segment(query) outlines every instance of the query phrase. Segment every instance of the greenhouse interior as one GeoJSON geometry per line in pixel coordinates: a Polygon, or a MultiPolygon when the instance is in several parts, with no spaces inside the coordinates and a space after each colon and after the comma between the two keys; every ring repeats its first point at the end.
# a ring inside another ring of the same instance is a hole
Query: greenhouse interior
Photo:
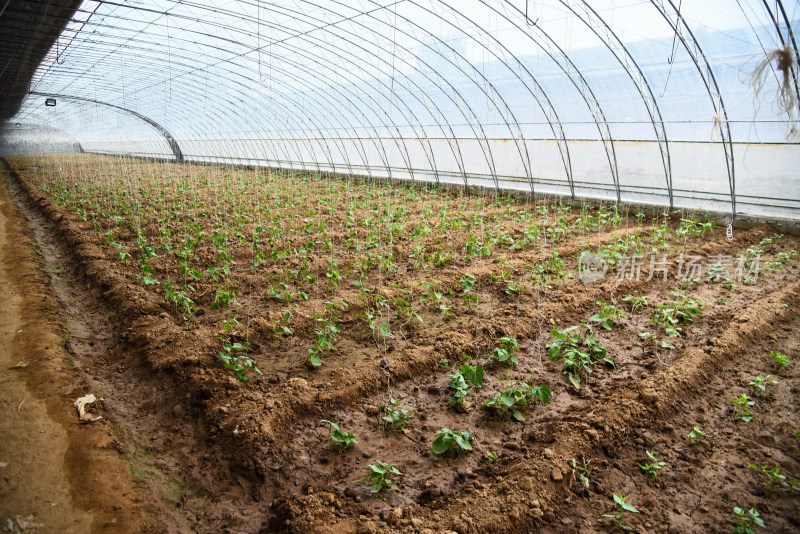
{"type": "Polygon", "coordinates": [[[800,102],[797,0],[0,0],[0,260],[2,387],[0,518],[6,532],[101,533],[481,533],[576,532],[741,533],[800,532],[800,102]]]}

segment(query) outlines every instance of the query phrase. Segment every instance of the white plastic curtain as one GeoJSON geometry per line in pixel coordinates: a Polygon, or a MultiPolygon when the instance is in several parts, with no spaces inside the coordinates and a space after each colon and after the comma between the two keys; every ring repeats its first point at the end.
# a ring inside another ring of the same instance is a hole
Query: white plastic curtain
{"type": "Polygon", "coordinates": [[[272,167],[396,179],[450,183],[595,198],[760,216],[798,218],[800,214],[800,153],[797,149],[797,2],[782,0],[350,0],[204,1],[139,0],[84,3],[37,73],[22,109],[10,122],[66,132],[86,151],[272,167]],[[44,106],[45,98],[56,98],[57,106],[44,106]]]}

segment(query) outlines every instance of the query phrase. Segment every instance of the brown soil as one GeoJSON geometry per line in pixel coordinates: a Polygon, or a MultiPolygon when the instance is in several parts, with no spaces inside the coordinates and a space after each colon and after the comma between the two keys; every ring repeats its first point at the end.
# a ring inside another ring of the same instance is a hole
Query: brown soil
{"type": "MultiPolygon", "coordinates": [[[[45,262],[25,219],[18,211],[6,185],[11,173],[3,168],[0,193],[0,291],[4,296],[4,304],[0,312],[0,343],[4,348],[0,365],[0,408],[4,414],[0,422],[0,455],[2,483],[0,487],[0,517],[5,531],[17,532],[84,533],[154,532],[161,530],[156,525],[166,517],[156,510],[146,488],[131,479],[126,459],[114,445],[119,443],[117,428],[107,420],[80,426],[73,402],[90,390],[83,376],[73,368],[70,356],[65,350],[60,308],[54,298],[50,281],[57,278],[54,272],[62,267],[45,262]]],[[[17,191],[12,179],[9,184],[12,191],[17,191]]]]}
{"type": "Polygon", "coordinates": [[[747,464],[778,466],[788,479],[800,478],[800,453],[797,364],[778,372],[769,353],[778,349],[796,363],[800,358],[800,279],[796,257],[761,271],[757,282],[728,289],[706,279],[686,288],[677,279],[678,256],[746,255],[749,247],[762,246],[763,264],[800,247],[796,236],[774,237],[770,227],[738,231],[730,242],[721,228],[683,239],[674,233],[687,214],[674,214],[667,222],[667,248],[652,240],[662,221],[623,214],[622,225],[578,226],[584,213],[600,216],[597,208],[561,209],[549,202],[425,192],[414,188],[254,176],[243,171],[82,156],[63,161],[70,173],[59,171],[59,160],[14,159],[19,181],[32,206],[29,212],[57,272],[50,282],[62,308],[74,378],[104,398],[99,411],[118,429],[106,446],[122,452],[160,505],[121,505],[124,512],[147,517],[154,529],[206,532],[293,532],[454,531],[458,532],[611,531],[614,494],[623,495],[642,513],[627,513],[623,522],[641,532],[728,532],[734,506],[759,509],[771,533],[800,529],[799,490],[767,487],[747,464]],[[590,284],[550,271],[547,286],[537,282],[537,264],[547,272],[554,249],[574,276],[578,253],[636,235],[672,260],[667,280],[605,280],[590,284]],[[615,367],[597,365],[576,390],[547,353],[552,329],[579,324],[616,299],[630,315],[611,330],[595,329],[615,367]],[[675,291],[707,303],[701,316],[682,326],[682,337],[658,339],[675,344],[672,350],[638,342],[640,331],[658,332],[649,322],[655,305],[676,300],[675,291]],[[186,247],[186,235],[199,239],[188,260],[196,314],[165,301],[162,284],[142,285],[136,234],[155,247],[152,275],[159,282],[181,280],[178,248],[186,247]],[[553,393],[550,403],[531,405],[524,424],[490,414],[480,405],[515,380],[547,385],[553,393]],[[450,408],[449,374],[467,357],[486,367],[486,381],[463,409],[450,408]],[[251,343],[249,354],[264,374],[241,384],[219,361],[220,336],[251,343]],[[335,311],[342,329],[318,370],[308,367],[308,352],[329,302],[348,304],[335,311]],[[475,435],[474,452],[433,460],[429,446],[440,428],[468,430],[475,435]],[[397,488],[376,499],[361,479],[375,460],[392,462],[404,473],[397,488]],[[380,409],[392,397],[416,413],[404,432],[389,432],[380,409]],[[358,445],[343,454],[323,449],[328,434],[324,418],[357,435],[358,445]],[[519,365],[513,369],[486,359],[503,335],[520,340],[519,365]],[[731,399],[745,393],[756,399],[753,422],[733,421],[731,399]],[[667,463],[654,481],[635,465],[646,460],[645,450],[667,463]],[[471,235],[495,236],[488,254],[469,255],[471,235]],[[208,267],[220,267],[220,251],[235,259],[222,282],[206,275],[208,267]],[[220,288],[236,289],[239,307],[211,306],[220,288]],[[746,384],[759,374],[780,380],[760,397],[746,384]],[[621,298],[636,293],[650,296],[649,306],[634,312],[621,298]],[[391,337],[368,328],[367,312],[391,326],[391,337]],[[581,483],[569,459],[588,462],[588,488],[581,483]],[[236,310],[242,325],[227,334],[220,324],[236,310]],[[709,435],[693,442],[686,435],[697,424],[709,435]],[[379,221],[379,242],[371,246],[370,220],[379,221]],[[472,292],[465,292],[461,280],[467,272],[476,279],[472,292]],[[527,242],[520,238],[534,223],[542,232],[527,242]],[[129,215],[134,202],[153,216],[129,215]],[[462,213],[480,214],[480,221],[460,220],[462,213]],[[342,279],[331,283],[332,259],[342,279]],[[423,280],[445,297],[438,302],[423,280]],[[491,464],[483,457],[491,450],[499,459],[491,464]],[[355,285],[361,272],[369,291],[355,285]],[[509,280],[526,288],[509,292],[509,280]],[[266,256],[254,266],[256,249],[266,256]],[[402,303],[410,303],[420,323],[402,303]]]}

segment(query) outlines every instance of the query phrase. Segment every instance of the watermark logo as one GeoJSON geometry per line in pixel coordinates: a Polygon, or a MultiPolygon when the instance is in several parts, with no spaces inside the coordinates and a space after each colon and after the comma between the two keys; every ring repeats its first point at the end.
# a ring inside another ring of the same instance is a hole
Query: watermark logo
{"type": "Polygon", "coordinates": [[[608,265],[604,259],[598,255],[585,250],[580,256],[578,262],[578,269],[579,279],[584,283],[592,283],[604,278],[608,270],[608,265]]]}
{"type": "Polygon", "coordinates": [[[748,284],[757,283],[761,259],[758,254],[751,257],[741,256],[737,258],[727,255],[713,255],[705,257],[682,254],[674,259],[668,259],[665,254],[659,259],[653,254],[648,258],[637,255],[632,256],[626,255],[619,256],[613,263],[613,270],[602,256],[585,250],[578,259],[578,269],[579,279],[584,283],[592,283],[604,279],[607,274],[611,274],[616,281],[624,280],[649,281],[656,278],[666,281],[670,278],[670,272],[674,272],[674,279],[697,282],[705,278],[711,282],[733,282],[734,280],[748,284]]]}

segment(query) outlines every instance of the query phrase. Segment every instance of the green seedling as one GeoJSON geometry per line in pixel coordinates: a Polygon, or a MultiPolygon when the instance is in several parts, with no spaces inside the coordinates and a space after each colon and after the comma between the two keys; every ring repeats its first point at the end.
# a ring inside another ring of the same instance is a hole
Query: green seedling
{"type": "Polygon", "coordinates": [[[496,463],[498,459],[498,455],[494,452],[493,451],[489,451],[484,455],[484,459],[488,462],[486,463],[492,464],[496,463]]]}
{"type": "Polygon", "coordinates": [[[667,465],[666,462],[660,461],[657,459],[651,451],[646,451],[646,454],[650,462],[641,463],[637,462],[636,465],[648,476],[657,481],[658,472],[667,465]]]}
{"type": "Polygon", "coordinates": [[[225,319],[224,318],[221,322],[225,332],[230,332],[234,330],[240,326],[238,319],[238,315],[235,315],[229,318],[225,319]]]}
{"type": "Polygon", "coordinates": [[[482,365],[476,365],[472,366],[467,362],[462,363],[457,372],[461,374],[468,383],[475,387],[481,388],[483,384],[484,372],[482,365]]]}
{"type": "Polygon", "coordinates": [[[613,500],[619,507],[618,511],[614,514],[605,514],[601,517],[605,517],[613,519],[617,526],[624,531],[630,531],[633,529],[622,522],[623,518],[625,512],[640,513],[638,509],[626,502],[626,497],[621,495],[613,494],[613,500]]]}
{"type": "Polygon", "coordinates": [[[560,359],[564,361],[562,372],[566,374],[569,380],[576,389],[580,389],[582,377],[591,373],[591,368],[595,363],[602,362],[613,367],[615,362],[608,356],[605,348],[595,336],[591,326],[583,324],[579,327],[575,326],[560,330],[555,329],[551,331],[554,341],[546,346],[549,350],[549,360],[556,360],[560,359]]]}
{"type": "Polygon", "coordinates": [[[597,304],[601,309],[598,313],[593,315],[590,319],[590,321],[598,323],[599,326],[607,330],[612,330],[614,325],[619,324],[620,320],[623,320],[627,318],[625,311],[618,307],[616,303],[606,304],[602,301],[598,301],[597,304]]]}
{"type": "Polygon", "coordinates": [[[467,431],[452,431],[446,428],[443,428],[437,432],[431,447],[431,451],[435,459],[439,459],[445,454],[451,451],[455,452],[456,445],[463,451],[473,451],[471,442],[475,440],[475,436],[471,433],[467,431]]]}
{"type": "Polygon", "coordinates": [[[366,464],[371,470],[369,474],[364,477],[361,481],[371,484],[371,492],[378,495],[387,489],[396,487],[397,483],[394,477],[400,476],[404,476],[394,465],[380,461],[376,461],[376,464],[366,464]]]}
{"type": "Polygon", "coordinates": [[[726,520],[735,526],[734,534],[755,534],[754,526],[755,527],[765,528],[765,524],[761,518],[759,513],[755,508],[751,508],[747,511],[739,507],[734,507],[733,510],[735,515],[734,519],[726,518],[726,520]]]}
{"type": "Polygon", "coordinates": [[[701,438],[707,437],[707,434],[700,429],[699,426],[695,425],[692,430],[688,433],[687,437],[691,440],[695,441],[701,438]]]}
{"type": "Polygon", "coordinates": [[[454,406],[458,404],[464,404],[466,396],[470,393],[473,387],[482,387],[483,381],[484,371],[481,365],[472,366],[465,362],[459,368],[455,373],[448,375],[451,381],[448,387],[456,391],[451,398],[449,406],[454,406]]]}
{"type": "Polygon", "coordinates": [[[336,260],[330,258],[327,263],[328,263],[328,268],[325,273],[330,285],[333,287],[337,286],[342,278],[341,274],[340,274],[336,260]]]}
{"type": "Polygon", "coordinates": [[[787,253],[781,252],[776,255],[777,259],[780,264],[787,264],[790,260],[798,255],[798,252],[795,250],[791,250],[787,253]]]}
{"type": "Polygon", "coordinates": [[[785,354],[784,354],[779,351],[770,351],[770,356],[774,359],[775,363],[778,368],[779,373],[792,364],[792,362],[787,358],[785,354]]]}
{"type": "Polygon", "coordinates": [[[747,465],[758,473],[767,487],[767,489],[773,489],[778,488],[782,489],[800,491],[800,487],[796,479],[787,480],[786,476],[780,473],[780,467],[776,465],[775,467],[771,468],[765,465],[759,466],[750,463],[747,465]]]}
{"type": "Polygon", "coordinates": [[[283,315],[282,320],[276,319],[267,326],[275,334],[281,334],[290,336],[293,335],[293,331],[288,326],[289,321],[293,316],[292,311],[286,310],[283,315]]]}
{"type": "Polygon", "coordinates": [[[127,252],[123,250],[119,249],[117,251],[118,259],[119,263],[125,263],[126,260],[131,258],[133,256],[127,252]]]}
{"type": "Polygon", "coordinates": [[[588,461],[583,457],[580,462],[574,457],[568,460],[574,472],[573,476],[578,479],[585,489],[588,489],[590,485],[589,472],[589,464],[591,460],[588,461]]]}
{"type": "Polygon", "coordinates": [[[505,294],[509,296],[513,296],[525,291],[527,289],[523,285],[513,280],[509,280],[506,288],[504,291],[505,294]]]}
{"type": "Polygon", "coordinates": [[[350,433],[342,432],[339,425],[328,420],[320,420],[321,423],[329,424],[329,439],[328,444],[323,447],[327,450],[333,450],[334,447],[338,448],[339,453],[346,450],[353,444],[357,444],[356,436],[350,433]]]}
{"type": "Polygon", "coordinates": [[[473,309],[477,308],[479,299],[478,295],[474,294],[464,294],[461,299],[464,301],[465,305],[473,309]]]}
{"type": "Polygon", "coordinates": [[[697,285],[697,280],[688,278],[685,278],[681,280],[681,284],[683,288],[689,290],[695,288],[697,285]]]}
{"type": "Polygon", "coordinates": [[[473,290],[473,287],[476,282],[476,278],[469,274],[465,274],[465,276],[458,281],[462,284],[464,292],[469,292],[473,290]]]}
{"type": "Polygon", "coordinates": [[[406,424],[410,418],[414,417],[415,413],[411,410],[403,409],[398,408],[403,404],[401,402],[397,401],[390,397],[389,405],[381,405],[381,409],[385,415],[383,416],[383,420],[388,423],[392,431],[404,431],[406,424]]]}
{"type": "Polygon", "coordinates": [[[728,399],[734,404],[733,420],[741,420],[745,422],[749,422],[753,419],[754,415],[750,409],[755,403],[750,397],[743,393],[740,397],[728,399]]]}
{"type": "Polygon", "coordinates": [[[176,308],[181,309],[184,314],[184,319],[186,320],[198,310],[193,300],[187,295],[186,291],[194,291],[194,287],[187,285],[182,286],[180,290],[176,290],[171,281],[167,281],[162,284],[165,288],[164,300],[167,302],[172,302],[176,308]]]}
{"type": "Polygon", "coordinates": [[[721,283],[722,287],[730,291],[734,290],[736,285],[735,284],[732,280],[725,280],[721,283]]]}
{"type": "Polygon", "coordinates": [[[319,368],[322,364],[322,355],[324,352],[334,350],[334,345],[338,335],[341,331],[341,325],[336,314],[336,310],[348,310],[348,305],[344,302],[339,303],[331,302],[326,302],[326,314],[314,313],[313,317],[319,326],[314,329],[315,338],[314,343],[308,350],[309,358],[308,362],[312,368],[319,368]]]}
{"type": "Polygon", "coordinates": [[[763,376],[759,375],[747,384],[753,389],[755,395],[763,395],[766,391],[767,387],[771,385],[775,385],[779,383],[779,381],[770,375],[763,376]]]}
{"type": "MultiPolygon", "coordinates": [[[[639,341],[634,344],[643,348],[647,345],[652,345],[654,346],[658,344],[658,336],[653,334],[649,332],[642,332],[638,333],[639,341]]],[[[663,340],[659,345],[663,348],[670,349],[675,349],[675,345],[667,342],[663,340]]]]}
{"type": "Polygon", "coordinates": [[[640,295],[636,294],[630,294],[622,298],[624,302],[629,302],[631,306],[631,312],[635,313],[639,310],[645,308],[649,303],[649,297],[646,295],[640,295]]]}
{"type": "Polygon", "coordinates": [[[707,273],[707,281],[711,283],[715,283],[722,282],[729,279],[729,274],[726,267],[720,264],[714,264],[709,267],[707,273]]]}
{"type": "Polygon", "coordinates": [[[217,309],[223,307],[229,306],[231,304],[236,304],[235,295],[236,291],[228,288],[223,287],[219,287],[216,291],[214,300],[210,304],[210,309],[217,309]]]}
{"type": "Polygon", "coordinates": [[[242,382],[247,382],[249,371],[254,371],[260,375],[263,375],[262,371],[257,367],[252,359],[247,354],[249,347],[249,343],[245,343],[231,342],[230,338],[222,336],[218,338],[222,343],[222,350],[219,354],[219,359],[225,364],[226,368],[234,370],[236,379],[242,382]]]}
{"type": "MultiPolygon", "coordinates": [[[[504,415],[508,409],[516,407],[528,407],[528,400],[537,400],[543,403],[549,403],[551,393],[547,385],[535,386],[530,386],[526,382],[518,381],[512,385],[504,389],[501,393],[484,402],[483,406],[493,410],[500,416],[504,415]]],[[[515,420],[522,422],[526,420],[525,414],[518,410],[514,409],[511,414],[515,420]]]]}
{"type": "Polygon", "coordinates": [[[462,405],[466,403],[465,399],[472,389],[468,384],[463,376],[459,373],[455,373],[447,376],[451,378],[451,381],[448,387],[455,390],[455,391],[450,400],[449,406],[452,407],[460,404],[462,405]]]}
{"type": "Polygon", "coordinates": [[[495,348],[489,357],[491,359],[501,363],[507,363],[511,367],[518,365],[518,361],[514,353],[520,351],[518,343],[516,339],[512,337],[502,337],[496,340],[501,345],[495,348]]]}
{"type": "Polygon", "coordinates": [[[713,222],[701,223],[692,219],[681,219],[680,225],[675,233],[676,237],[683,237],[684,239],[691,235],[700,235],[713,229],[713,222]]]}
{"type": "Polygon", "coordinates": [[[666,335],[672,337],[680,336],[680,327],[677,325],[693,322],[695,318],[703,315],[702,309],[707,305],[703,300],[687,298],[680,303],[670,302],[658,305],[654,311],[651,317],[650,323],[661,327],[666,335]]]}

